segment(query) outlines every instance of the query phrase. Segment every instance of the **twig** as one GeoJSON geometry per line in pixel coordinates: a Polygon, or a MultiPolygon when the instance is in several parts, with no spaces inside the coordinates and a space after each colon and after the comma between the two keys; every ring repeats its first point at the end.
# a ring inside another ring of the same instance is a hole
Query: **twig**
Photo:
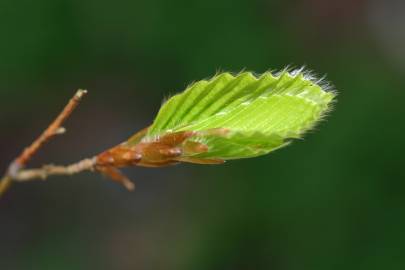
{"type": "Polygon", "coordinates": [[[49,176],[58,175],[71,175],[79,173],[84,171],[93,170],[96,162],[96,158],[92,158],[90,159],[85,159],[79,162],[66,166],[62,166],[46,165],[39,169],[32,169],[22,170],[16,174],[13,178],[14,181],[20,182],[24,182],[33,180],[38,179],[46,180],[49,176]]]}
{"type": "Polygon", "coordinates": [[[0,182],[0,197],[7,191],[11,184],[13,180],[18,178],[21,169],[25,167],[26,165],[41,147],[54,136],[66,132],[62,125],[71,114],[78,105],[83,96],[88,92],[85,90],[78,90],[74,96],[70,100],[63,110],[57,117],[48,127],[29,147],[25,148],[23,152],[11,163],[6,173],[3,177],[0,182]]]}
{"type": "Polygon", "coordinates": [[[0,197],[7,191],[11,184],[11,178],[7,175],[5,175],[0,182],[0,197]]]}
{"type": "Polygon", "coordinates": [[[57,117],[48,127],[30,146],[25,149],[22,153],[13,163],[17,164],[17,168],[19,169],[25,166],[26,164],[32,157],[42,146],[45,143],[51,138],[56,135],[64,133],[65,129],[61,126],[71,114],[78,105],[83,96],[88,92],[85,90],[78,90],[74,96],[70,100],[63,110],[57,117]]]}

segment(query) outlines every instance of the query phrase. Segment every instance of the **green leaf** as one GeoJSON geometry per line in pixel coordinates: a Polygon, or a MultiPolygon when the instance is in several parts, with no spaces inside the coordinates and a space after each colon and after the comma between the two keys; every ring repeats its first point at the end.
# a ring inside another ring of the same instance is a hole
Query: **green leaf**
{"type": "Polygon", "coordinates": [[[291,72],[284,71],[276,75],[267,72],[258,77],[249,72],[245,72],[234,76],[229,73],[219,74],[209,80],[202,80],[191,85],[185,91],[170,98],[161,108],[155,120],[143,140],[150,140],[171,132],[186,131],[201,131],[200,134],[189,139],[195,141],[206,144],[209,148],[208,152],[195,155],[192,157],[232,159],[252,157],[266,154],[287,144],[291,138],[300,138],[304,132],[314,126],[330,108],[331,103],[335,96],[334,92],[316,82],[313,77],[306,73],[299,70],[291,72]],[[208,132],[207,131],[218,128],[224,128],[229,130],[226,136],[208,132]]]}

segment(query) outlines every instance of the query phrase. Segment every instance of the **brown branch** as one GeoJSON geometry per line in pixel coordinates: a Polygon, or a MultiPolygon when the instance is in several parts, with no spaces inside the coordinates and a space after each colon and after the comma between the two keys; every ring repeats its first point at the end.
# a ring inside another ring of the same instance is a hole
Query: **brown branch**
{"type": "Polygon", "coordinates": [[[16,179],[19,174],[21,169],[25,167],[26,165],[43,145],[53,137],[56,135],[66,132],[62,125],[71,114],[78,105],[83,96],[88,92],[85,90],[78,90],[74,96],[70,100],[63,110],[57,117],[48,127],[29,147],[25,148],[23,152],[11,163],[6,173],[0,181],[0,197],[5,193],[10,186],[13,180],[16,179]]]}
{"type": "Polygon", "coordinates": [[[0,197],[7,191],[10,186],[12,181],[11,177],[10,177],[7,175],[6,175],[1,179],[0,184],[0,197]]]}
{"type": "Polygon", "coordinates": [[[96,158],[92,158],[90,159],[85,159],[81,161],[68,166],[64,166],[46,165],[41,168],[37,169],[32,169],[22,170],[17,173],[13,178],[14,181],[20,182],[24,182],[39,179],[46,180],[49,176],[58,175],[71,175],[79,173],[85,171],[93,170],[96,162],[96,158]]]}
{"type": "Polygon", "coordinates": [[[46,180],[49,176],[66,175],[72,175],[77,174],[84,171],[97,171],[108,177],[113,181],[118,183],[122,185],[126,188],[131,191],[135,189],[135,184],[115,167],[109,167],[101,166],[97,165],[97,155],[95,157],[83,160],[73,164],[66,166],[45,165],[41,168],[20,170],[10,179],[17,182],[25,182],[37,180],[46,180]]]}
{"type": "Polygon", "coordinates": [[[59,134],[64,133],[65,129],[61,126],[71,114],[78,105],[83,96],[88,92],[85,90],[78,90],[74,96],[70,100],[63,110],[57,117],[39,137],[28,147],[24,150],[21,154],[14,162],[17,164],[18,168],[24,167],[26,164],[32,157],[42,146],[44,144],[50,139],[54,136],[59,134]]]}

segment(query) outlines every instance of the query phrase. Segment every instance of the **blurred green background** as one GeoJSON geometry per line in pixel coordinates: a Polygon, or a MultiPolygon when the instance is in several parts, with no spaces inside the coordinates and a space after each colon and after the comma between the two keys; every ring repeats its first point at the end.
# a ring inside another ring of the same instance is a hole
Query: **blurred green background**
{"type": "Polygon", "coordinates": [[[192,81],[209,77],[219,70],[238,72],[243,69],[258,72],[281,69],[287,65],[299,67],[303,65],[328,78],[339,91],[338,102],[329,117],[303,140],[270,155],[253,159],[233,161],[221,166],[182,165],[157,169],[131,168],[126,171],[138,186],[133,194],[97,175],[90,174],[15,185],[0,202],[0,269],[191,269],[195,270],[256,269],[405,269],[405,175],[404,171],[405,57],[405,5],[403,1],[371,0],[308,0],[298,1],[240,0],[173,1],[155,0],[140,1],[74,0],[0,0],[0,152],[0,166],[3,171],[12,159],[43,130],[78,87],[87,88],[91,92],[66,125],[68,132],[45,147],[30,165],[37,166],[46,163],[68,163],[97,153],[121,141],[152,121],[164,97],[182,90],[192,81]]]}

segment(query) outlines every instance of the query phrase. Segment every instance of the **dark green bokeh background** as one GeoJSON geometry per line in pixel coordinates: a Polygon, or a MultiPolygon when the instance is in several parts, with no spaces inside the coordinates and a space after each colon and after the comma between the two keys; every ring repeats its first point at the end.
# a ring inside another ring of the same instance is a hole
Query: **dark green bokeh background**
{"type": "Polygon", "coordinates": [[[0,201],[0,269],[219,269],[337,269],[405,269],[405,203],[404,146],[405,82],[405,6],[402,1],[353,0],[255,1],[239,0],[173,1],[153,0],[144,1],[68,0],[1,0],[0,5],[0,151],[1,170],[47,125],[78,87],[87,88],[90,94],[66,125],[68,133],[47,145],[30,165],[35,166],[50,162],[67,163],[92,155],[119,142],[152,121],[164,97],[182,90],[189,82],[212,76],[217,70],[238,71],[244,69],[259,72],[291,66],[305,65],[320,74],[326,74],[339,91],[338,102],[330,116],[303,140],[267,156],[230,162],[221,166],[183,165],[158,169],[132,168],[126,171],[137,184],[136,193],[130,193],[97,175],[88,174],[17,185],[0,201]]]}

